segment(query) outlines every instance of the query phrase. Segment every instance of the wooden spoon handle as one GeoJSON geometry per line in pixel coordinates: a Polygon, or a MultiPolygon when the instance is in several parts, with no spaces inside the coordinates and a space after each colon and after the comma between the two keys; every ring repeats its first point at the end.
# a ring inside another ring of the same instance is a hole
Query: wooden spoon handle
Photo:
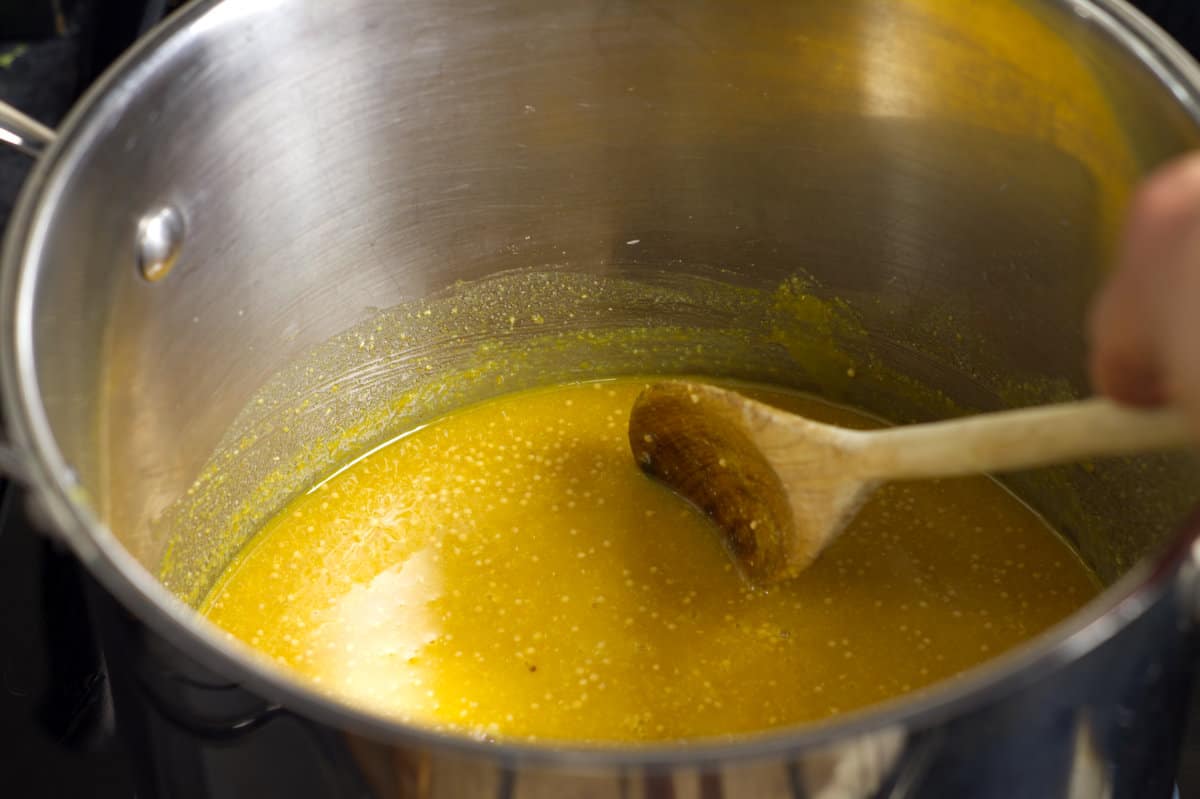
{"type": "Polygon", "coordinates": [[[854,434],[859,476],[869,479],[944,477],[1022,469],[1095,457],[1123,455],[1185,446],[1195,441],[1188,420],[1178,411],[1135,409],[1118,405],[1106,399],[1093,399],[980,415],[967,418],[854,434]]]}

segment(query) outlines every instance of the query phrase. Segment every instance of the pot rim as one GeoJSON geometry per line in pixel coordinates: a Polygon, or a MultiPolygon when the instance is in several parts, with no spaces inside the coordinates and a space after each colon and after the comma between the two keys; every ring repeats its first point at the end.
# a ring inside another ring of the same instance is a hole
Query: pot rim
{"type": "MultiPolygon", "coordinates": [[[[120,114],[143,81],[204,30],[243,14],[236,0],[193,0],[125,53],[86,93],[65,119],[56,140],[36,164],[21,193],[0,256],[0,307],[10,311],[0,329],[0,384],[5,420],[13,441],[28,462],[29,487],[55,532],[67,543],[103,587],[161,637],[204,666],[230,676],[256,694],[321,723],[396,745],[435,747],[510,764],[525,763],[574,768],[675,766],[750,760],[823,747],[885,730],[922,728],[993,702],[1042,678],[1104,643],[1175,589],[1178,571],[1191,558],[1198,525],[1183,525],[1168,544],[1140,560],[1128,573],[1079,611],[1034,638],[953,680],[824,722],[768,731],[731,740],[702,740],[681,744],[608,745],[518,741],[486,742],[463,735],[439,732],[378,716],[307,688],[237,642],[232,642],[170,592],[129,554],[93,511],[55,441],[39,392],[33,346],[34,295],[50,218],[73,171],[113,117],[120,114]]],[[[1189,116],[1200,125],[1200,67],[1168,36],[1123,0],[1044,0],[1083,17],[1139,59],[1173,93],[1189,116]]],[[[284,0],[254,5],[253,13],[269,12],[284,0]]]]}

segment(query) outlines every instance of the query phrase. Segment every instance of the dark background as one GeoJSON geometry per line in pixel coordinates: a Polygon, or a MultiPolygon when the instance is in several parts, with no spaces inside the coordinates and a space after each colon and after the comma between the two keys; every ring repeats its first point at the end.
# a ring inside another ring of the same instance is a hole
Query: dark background
{"type": "MultiPolygon", "coordinates": [[[[4,485],[0,513],[0,797],[133,797],[127,757],[105,734],[111,723],[111,709],[106,707],[103,670],[94,647],[74,563],[33,531],[25,517],[21,492],[4,485]]],[[[51,126],[58,123],[73,101],[129,43],[178,3],[174,0],[0,0],[0,97],[51,126]]],[[[1145,0],[1134,3],[1200,58],[1200,0],[1145,0]]],[[[1182,797],[1200,799],[1200,703],[1196,701],[1179,776],[1182,797]]],[[[17,154],[0,149],[0,229],[5,224],[30,161],[17,154]]]]}

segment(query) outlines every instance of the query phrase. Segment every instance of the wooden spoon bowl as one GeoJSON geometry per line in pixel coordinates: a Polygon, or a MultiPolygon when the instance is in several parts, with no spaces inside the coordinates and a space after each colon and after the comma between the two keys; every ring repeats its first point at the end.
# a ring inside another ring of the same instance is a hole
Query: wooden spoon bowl
{"type": "Polygon", "coordinates": [[[630,447],[641,468],[699,507],[716,522],[741,569],[754,583],[769,584],[793,577],[805,569],[842,530],[878,485],[886,480],[948,477],[1025,468],[1099,456],[1127,454],[1186,445],[1193,439],[1186,417],[1172,410],[1138,410],[1095,399],[873,431],[851,430],[806,419],[714,386],[679,381],[651,385],[636,399],[629,425],[630,447]]]}

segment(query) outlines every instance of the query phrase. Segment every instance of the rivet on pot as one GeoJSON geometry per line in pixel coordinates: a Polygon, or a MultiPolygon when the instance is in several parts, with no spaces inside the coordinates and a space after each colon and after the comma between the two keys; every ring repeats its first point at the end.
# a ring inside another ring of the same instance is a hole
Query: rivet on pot
{"type": "Polygon", "coordinates": [[[170,206],[165,206],[142,217],[138,224],[136,244],[138,269],[143,278],[150,282],[156,282],[166,277],[171,270],[178,256],[183,239],[184,227],[182,216],[176,209],[170,206]]]}

